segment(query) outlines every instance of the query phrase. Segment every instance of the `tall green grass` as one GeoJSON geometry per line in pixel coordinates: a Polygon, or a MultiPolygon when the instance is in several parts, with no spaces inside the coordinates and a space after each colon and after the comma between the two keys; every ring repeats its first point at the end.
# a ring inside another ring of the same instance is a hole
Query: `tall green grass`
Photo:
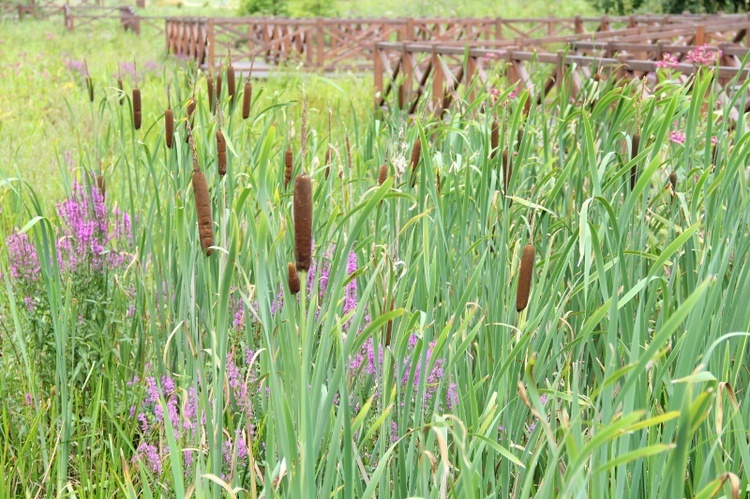
{"type": "MultiPolygon", "coordinates": [[[[204,79],[188,68],[164,72],[172,90],[177,136],[172,150],[163,144],[165,93],[162,83],[143,85],[143,128],[134,132],[129,99],[120,107],[113,87],[98,95],[91,116],[103,125],[80,144],[82,159],[53,178],[67,196],[75,180],[85,184],[106,157],[107,205],[129,212],[134,229],[125,264],[106,272],[107,294],[97,341],[80,341],[92,318],[78,317],[77,304],[96,297],[74,293],[74,283],[55,257],[61,220],[20,170],[2,167],[5,233],[27,232],[40,257],[39,288],[48,301],[55,358],[48,361],[55,385],[44,384],[33,368],[36,353],[28,337],[29,314],[3,250],[2,421],[0,425],[0,495],[154,496],[345,497],[568,497],[572,496],[711,497],[747,491],[749,474],[747,369],[750,281],[748,270],[748,141],[743,120],[731,131],[728,106],[716,107],[717,87],[710,70],[703,70],[690,88],[665,79],[651,98],[639,100],[640,87],[588,81],[577,104],[562,86],[524,117],[525,92],[513,99],[502,79],[500,101],[459,102],[441,121],[422,109],[412,118],[395,109],[378,115],[343,98],[334,112],[332,172],[326,180],[323,159],[328,146],[325,89],[337,84],[305,78],[267,83],[246,121],[225,97],[221,104],[229,170],[223,180],[216,170],[215,119],[209,111],[204,79]],[[297,299],[287,287],[287,264],[294,259],[292,188],[284,188],[284,152],[288,145],[295,151],[294,176],[306,172],[313,179],[315,264],[297,299]],[[196,88],[195,136],[199,161],[211,191],[215,246],[212,257],[201,254],[191,182],[192,159],[185,140],[185,103],[196,88]],[[528,308],[517,314],[515,293],[522,248],[533,243],[536,255],[528,308]],[[500,153],[491,158],[490,131],[494,119],[501,124],[499,149],[508,149],[514,172],[504,193],[500,153]],[[299,130],[302,91],[311,106],[306,156],[301,156],[299,130]],[[419,136],[423,151],[412,188],[408,153],[419,136]],[[629,157],[637,119],[642,139],[638,155],[629,157]],[[182,427],[193,396],[198,425],[182,427]],[[665,187],[672,170],[679,175],[674,199],[665,187]],[[379,166],[391,165],[389,179],[377,186],[379,166]],[[153,445],[160,465],[156,468],[141,444],[153,445]],[[669,141],[673,130],[685,130],[684,144],[669,141]],[[640,176],[631,192],[630,171],[635,164],[640,176]],[[711,136],[719,137],[712,164],[711,136]],[[138,414],[148,414],[147,432],[138,414]]],[[[86,92],[81,87],[66,98],[84,103],[86,92]]]]}

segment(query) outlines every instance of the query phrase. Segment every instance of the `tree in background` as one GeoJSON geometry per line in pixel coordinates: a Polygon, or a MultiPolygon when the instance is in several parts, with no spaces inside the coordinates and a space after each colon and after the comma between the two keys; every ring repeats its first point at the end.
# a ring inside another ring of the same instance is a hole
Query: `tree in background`
{"type": "Polygon", "coordinates": [[[336,2],[331,0],[242,0],[240,6],[240,14],[251,15],[265,15],[299,17],[328,17],[337,15],[336,2]]]}
{"type": "Polygon", "coordinates": [[[639,12],[645,12],[677,14],[687,11],[694,13],[715,13],[719,11],[730,12],[738,12],[747,11],[750,6],[750,0],[592,0],[593,5],[598,9],[608,14],[627,15],[639,12]]]}
{"type": "Polygon", "coordinates": [[[288,15],[288,0],[242,0],[240,7],[240,11],[242,14],[255,15],[261,15],[284,16],[288,15]]]}

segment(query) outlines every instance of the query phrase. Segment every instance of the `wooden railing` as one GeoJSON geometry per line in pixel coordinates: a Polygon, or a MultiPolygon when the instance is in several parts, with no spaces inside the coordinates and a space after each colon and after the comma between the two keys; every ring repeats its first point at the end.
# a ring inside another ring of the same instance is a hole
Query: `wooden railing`
{"type": "MultiPolygon", "coordinates": [[[[674,68],[684,80],[696,70],[696,66],[684,62],[686,55],[698,46],[709,45],[708,50],[722,50],[717,75],[719,84],[725,84],[739,73],[743,79],[750,75],[740,62],[749,52],[745,45],[750,22],[745,16],[709,17],[676,24],[646,25],[614,30],[568,36],[565,45],[560,45],[561,37],[475,42],[461,46],[442,42],[417,43],[409,42],[377,42],[373,61],[377,107],[400,107],[413,113],[425,98],[428,110],[439,113],[459,98],[458,88],[464,88],[464,97],[471,101],[479,94],[486,98],[492,91],[489,75],[502,75],[509,85],[531,92],[534,101],[539,102],[556,87],[564,86],[574,100],[595,73],[604,78],[657,80],[649,77],[662,65],[662,55],[668,52],[674,54],[678,62],[674,68]],[[536,79],[536,87],[530,75],[540,71],[548,76],[536,79]]],[[[735,119],[738,113],[732,110],[732,115],[735,119]]]]}
{"type": "Polygon", "coordinates": [[[215,67],[228,53],[234,65],[261,59],[270,66],[291,63],[313,70],[361,69],[369,66],[376,42],[438,41],[454,43],[497,42],[498,46],[527,44],[532,40],[552,40],[563,41],[584,35],[632,30],[631,35],[662,30],[669,26],[678,26],[687,23],[705,23],[716,19],[726,22],[745,20],[747,15],[708,16],[702,15],[602,17],[591,18],[579,17],[560,19],[448,18],[343,19],[217,18],[167,18],[165,23],[166,45],[169,52],[179,57],[191,58],[200,64],[215,67]]]}

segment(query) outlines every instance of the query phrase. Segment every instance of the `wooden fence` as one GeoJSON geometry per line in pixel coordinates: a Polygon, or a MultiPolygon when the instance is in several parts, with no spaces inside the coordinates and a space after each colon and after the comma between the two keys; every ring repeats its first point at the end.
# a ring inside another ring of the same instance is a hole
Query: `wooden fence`
{"type": "MultiPolygon", "coordinates": [[[[741,63],[748,52],[746,44],[750,20],[743,15],[729,18],[712,17],[701,19],[691,19],[687,22],[639,26],[570,36],[508,41],[476,42],[461,46],[442,42],[419,43],[409,42],[377,42],[373,61],[377,107],[388,105],[388,97],[395,92],[393,105],[414,112],[424,97],[428,96],[427,108],[438,114],[459,97],[458,88],[464,88],[464,96],[471,101],[479,94],[485,96],[492,91],[492,76],[500,74],[510,86],[529,91],[538,103],[556,87],[562,87],[575,99],[593,77],[643,80],[653,86],[657,69],[663,65],[662,58],[665,53],[675,54],[676,64],[673,69],[680,72],[683,80],[696,71],[696,66],[685,61],[689,53],[706,44],[708,51],[722,51],[717,71],[718,83],[726,85],[738,72],[743,79],[750,75],[741,63]],[[533,72],[542,72],[542,77],[531,78],[533,72]]],[[[729,91],[723,96],[729,99],[729,91]]]]}
{"type": "Polygon", "coordinates": [[[449,18],[340,19],[220,18],[167,18],[165,22],[166,45],[168,52],[179,57],[192,59],[202,65],[213,67],[228,54],[235,66],[261,60],[271,67],[283,64],[295,64],[307,69],[330,71],[338,69],[369,69],[377,42],[414,42],[419,41],[460,43],[493,42],[502,45],[518,45],[534,40],[564,40],[590,34],[627,30],[632,34],[654,31],[662,31],[669,26],[681,26],[687,23],[730,22],[747,19],[745,15],[710,16],[685,14],[672,16],[580,17],[560,19],[449,18]]]}

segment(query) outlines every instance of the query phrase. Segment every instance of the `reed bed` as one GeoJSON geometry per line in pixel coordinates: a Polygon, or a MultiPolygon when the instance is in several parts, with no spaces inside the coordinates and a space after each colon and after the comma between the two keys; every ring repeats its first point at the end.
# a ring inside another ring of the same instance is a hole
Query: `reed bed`
{"type": "Polygon", "coordinates": [[[744,497],[750,475],[750,375],[744,367],[750,350],[750,266],[746,116],[730,130],[732,103],[720,105],[710,70],[697,72],[692,95],[706,95],[708,114],[677,79],[661,81],[658,96],[641,100],[641,85],[617,85],[604,78],[585,95],[595,106],[571,106],[568,90],[554,90],[538,106],[526,92],[499,104],[475,88],[484,107],[458,101],[438,120],[420,105],[412,118],[398,112],[376,116],[358,100],[336,102],[324,80],[256,82],[252,121],[219,101],[219,75],[205,96],[206,74],[169,74],[178,136],[185,130],[188,147],[162,139],[163,81],[143,82],[142,132],[132,133],[130,110],[104,97],[97,118],[107,123],[71,160],[59,154],[60,197],[46,204],[22,175],[2,171],[2,302],[1,409],[0,496],[213,497],[236,494],[251,497],[744,497]],[[302,120],[304,99],[310,102],[298,150],[291,127],[302,120]],[[334,162],[346,169],[341,178],[327,174],[334,162]],[[220,172],[221,150],[231,155],[229,168],[220,172]]]}

